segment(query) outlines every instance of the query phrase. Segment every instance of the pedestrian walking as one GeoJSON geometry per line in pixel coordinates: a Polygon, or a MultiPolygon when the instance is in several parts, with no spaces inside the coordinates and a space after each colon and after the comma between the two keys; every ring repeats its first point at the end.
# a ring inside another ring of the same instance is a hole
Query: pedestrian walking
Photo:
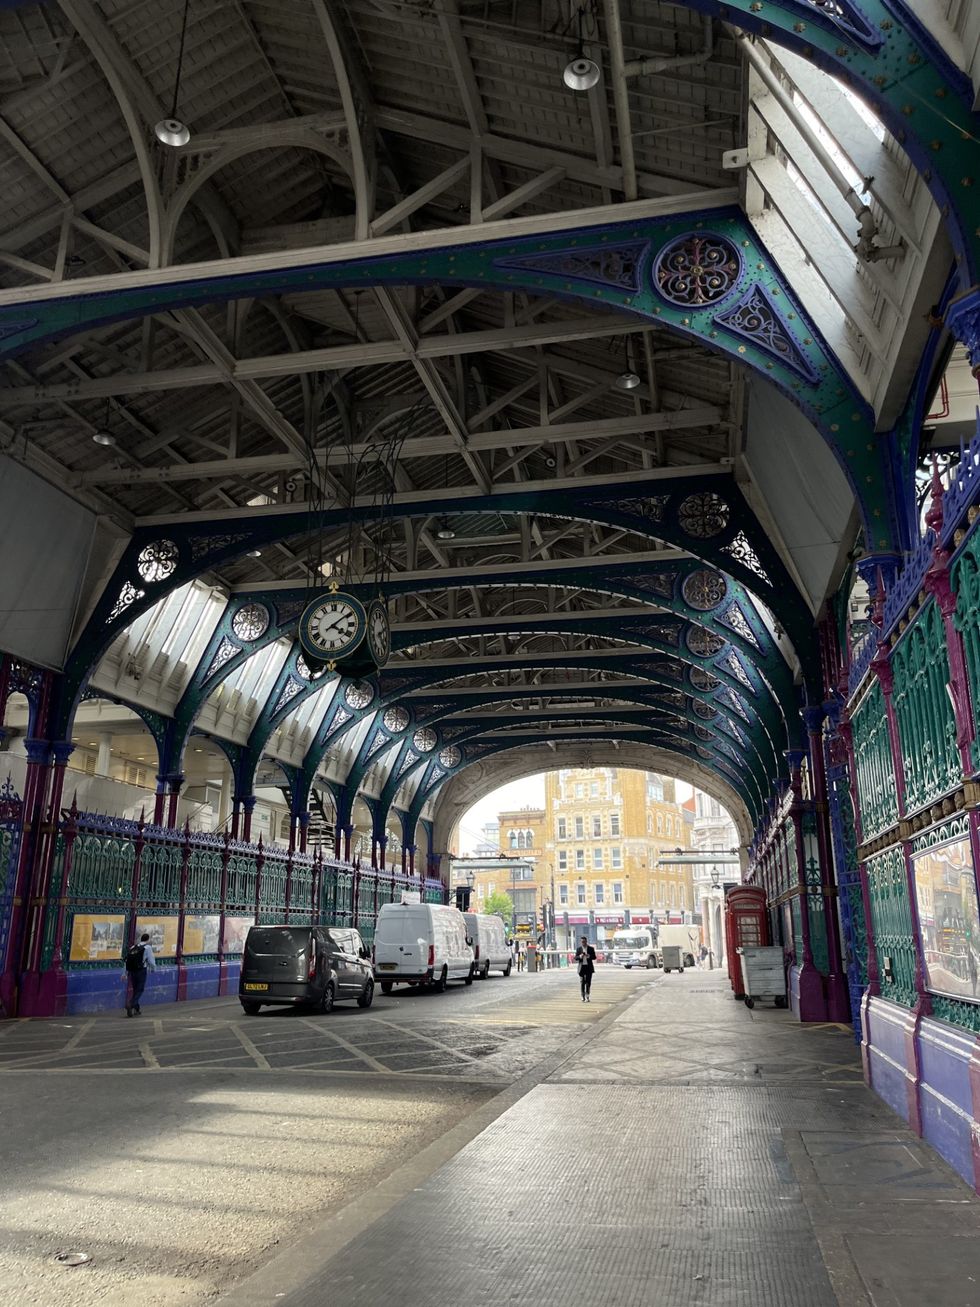
{"type": "Polygon", "coordinates": [[[126,978],[131,989],[127,994],[126,1013],[127,1017],[141,1014],[140,1000],[144,991],[149,970],[157,968],[148,933],[144,932],[141,936],[139,943],[133,945],[127,952],[125,960],[126,978]]]}
{"type": "Polygon", "coordinates": [[[582,1001],[586,1003],[591,1003],[590,993],[592,980],[595,968],[596,950],[589,944],[586,936],[582,936],[575,955],[580,982],[582,1001]]]}
{"type": "Polygon", "coordinates": [[[517,969],[519,973],[525,970],[526,958],[526,954],[524,946],[519,941],[517,944],[517,969]]]}

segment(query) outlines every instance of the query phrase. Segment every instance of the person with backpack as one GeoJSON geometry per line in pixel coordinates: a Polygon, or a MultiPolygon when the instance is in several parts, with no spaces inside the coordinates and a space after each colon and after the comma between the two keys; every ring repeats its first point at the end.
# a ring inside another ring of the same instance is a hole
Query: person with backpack
{"type": "Polygon", "coordinates": [[[141,1015],[140,1000],[146,985],[148,970],[156,968],[155,958],[149,940],[149,934],[145,932],[141,935],[140,942],[132,945],[127,952],[125,959],[126,977],[131,987],[131,994],[127,993],[126,1014],[128,1018],[134,1015],[141,1015]]]}

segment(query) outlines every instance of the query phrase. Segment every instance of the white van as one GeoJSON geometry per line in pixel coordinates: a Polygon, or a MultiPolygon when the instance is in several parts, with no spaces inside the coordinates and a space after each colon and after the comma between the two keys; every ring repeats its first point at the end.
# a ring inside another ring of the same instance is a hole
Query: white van
{"type": "Polygon", "coordinates": [[[454,907],[416,902],[382,905],[378,914],[374,942],[374,968],[382,993],[389,994],[396,983],[430,986],[437,992],[443,992],[449,980],[461,980],[467,985],[472,984],[475,972],[474,956],[464,915],[454,907]]]}
{"type": "Polygon", "coordinates": [[[656,930],[646,926],[634,926],[623,928],[615,932],[613,943],[613,960],[616,965],[621,965],[628,969],[635,967],[652,969],[659,965],[656,930]]]}
{"type": "Polygon", "coordinates": [[[464,914],[468,933],[473,941],[476,971],[477,976],[483,980],[487,979],[491,969],[502,971],[504,976],[510,976],[512,967],[512,956],[507,942],[503,920],[495,914],[481,914],[468,912],[464,914]]]}

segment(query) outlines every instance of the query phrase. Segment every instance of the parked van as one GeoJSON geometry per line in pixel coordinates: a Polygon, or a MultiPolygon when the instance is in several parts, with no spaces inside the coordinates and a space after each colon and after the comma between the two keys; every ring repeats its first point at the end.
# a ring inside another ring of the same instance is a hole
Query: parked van
{"type": "Polygon", "coordinates": [[[374,982],[369,950],[365,947],[358,932],[348,927],[279,925],[263,924],[250,927],[245,941],[239,983],[239,998],[246,1015],[257,1015],[263,1005],[313,1006],[328,1013],[336,1000],[355,999],[361,1008],[369,1008],[373,1000],[374,982]]]}
{"type": "Polygon", "coordinates": [[[377,918],[374,945],[374,970],[383,993],[388,994],[396,983],[430,986],[438,992],[444,991],[449,980],[461,980],[467,985],[472,984],[475,972],[474,954],[464,915],[454,907],[416,902],[382,905],[377,918]]]}
{"type": "Polygon", "coordinates": [[[472,940],[475,961],[476,975],[483,980],[487,979],[491,969],[501,971],[504,976],[510,976],[512,967],[512,956],[507,942],[503,920],[495,914],[483,914],[467,912],[464,916],[468,933],[472,940]]]}
{"type": "Polygon", "coordinates": [[[634,967],[652,969],[659,965],[656,928],[647,926],[632,926],[616,930],[613,941],[612,960],[617,964],[629,969],[634,967]]]}

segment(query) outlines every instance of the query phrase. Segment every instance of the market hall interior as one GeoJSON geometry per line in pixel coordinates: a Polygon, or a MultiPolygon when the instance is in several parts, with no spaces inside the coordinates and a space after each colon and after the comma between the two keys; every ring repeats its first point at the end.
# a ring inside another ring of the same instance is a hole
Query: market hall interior
{"type": "MultiPolygon", "coordinates": [[[[175,1012],[182,1040],[203,1007],[235,1011],[242,945],[252,923],[335,924],[371,945],[378,911],[408,893],[436,906],[451,896],[453,839],[463,811],[504,782],[557,767],[638,767],[696,786],[732,814],[742,883],[763,898],[765,940],[784,953],[788,1033],[853,1037],[871,1112],[892,1112],[903,1148],[980,1189],[980,567],[977,378],[980,373],[980,6],[963,0],[193,0],[3,0],[0,20],[0,1043],[61,1077],[89,1075],[85,1041],[125,1015],[124,951],[146,930],[160,947],[143,1012],[175,1012]]],[[[147,1079],[167,1028],[128,1024],[117,1071],[147,1079]]],[[[602,1033],[667,996],[665,974],[595,1014],[602,1033]]],[[[515,997],[485,1023],[554,1031],[568,1024],[515,997]]],[[[446,1138],[493,1109],[447,1098],[446,1138]]],[[[754,1286],[732,1261],[733,1292],[780,1303],[779,1284],[754,1286]]],[[[704,994],[689,986],[691,1022],[720,999],[715,976],[704,994]]],[[[887,1301],[873,1271],[858,1271],[867,1302],[887,1301]]],[[[961,1280],[931,1301],[971,1301],[961,1280]]],[[[441,1106],[410,1144],[428,1149],[441,1106]]],[[[757,1017],[723,1004],[725,1028],[757,1017]]]]}

